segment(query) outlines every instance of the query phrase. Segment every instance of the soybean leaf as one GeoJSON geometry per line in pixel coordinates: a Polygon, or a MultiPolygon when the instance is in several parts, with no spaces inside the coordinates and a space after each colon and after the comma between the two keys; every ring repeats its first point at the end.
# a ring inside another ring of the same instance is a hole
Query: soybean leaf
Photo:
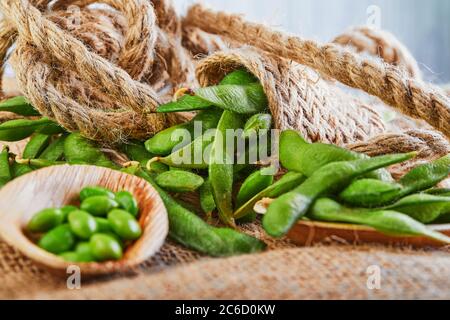
{"type": "Polygon", "coordinates": [[[178,112],[191,111],[202,110],[207,109],[212,107],[211,103],[200,98],[201,97],[189,95],[188,94],[183,96],[175,102],[171,102],[160,106],[156,109],[158,113],[165,113],[178,112]]]}
{"type": "Polygon", "coordinates": [[[0,125],[0,141],[19,141],[28,137],[32,135],[36,131],[44,127],[53,123],[52,121],[46,118],[41,118],[43,119],[35,120],[21,119],[8,121],[0,125]]]}

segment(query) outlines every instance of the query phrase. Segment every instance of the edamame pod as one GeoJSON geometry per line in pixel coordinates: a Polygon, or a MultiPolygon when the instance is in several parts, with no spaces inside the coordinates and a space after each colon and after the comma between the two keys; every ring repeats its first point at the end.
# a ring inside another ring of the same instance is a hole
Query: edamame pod
{"type": "Polygon", "coordinates": [[[216,127],[219,121],[222,112],[214,107],[213,109],[204,111],[195,116],[191,121],[165,129],[146,141],[145,146],[148,151],[159,156],[166,156],[175,151],[175,148],[180,149],[184,147],[190,143],[192,138],[194,135],[195,124],[198,123],[203,133],[205,131],[216,127]]]}
{"type": "MultiPolygon", "coordinates": [[[[286,130],[281,133],[280,138],[280,161],[283,167],[291,171],[301,172],[308,177],[312,176],[320,168],[330,163],[344,161],[350,161],[369,158],[368,156],[332,145],[318,143],[310,144],[297,132],[293,130],[286,130]]],[[[367,174],[368,178],[378,179],[384,181],[394,181],[388,171],[384,169],[381,169],[367,174]]]]}
{"type": "Polygon", "coordinates": [[[145,166],[148,161],[154,157],[154,155],[148,151],[147,150],[144,145],[139,142],[135,141],[134,141],[127,144],[124,144],[121,149],[131,161],[135,161],[140,163],[141,165],[145,166]]]}
{"type": "Polygon", "coordinates": [[[95,216],[106,216],[112,209],[118,208],[119,204],[115,200],[110,198],[107,196],[93,196],[86,199],[82,202],[80,206],[81,210],[85,211],[95,216]]]}
{"type": "Polygon", "coordinates": [[[74,247],[76,239],[70,228],[68,224],[65,224],[58,226],[50,231],[41,238],[38,244],[41,248],[47,251],[55,254],[59,254],[70,251],[74,247]]]}
{"type": "Polygon", "coordinates": [[[115,163],[110,160],[102,151],[100,151],[94,142],[90,140],[85,138],[79,133],[73,133],[68,135],[65,141],[64,146],[64,151],[65,157],[67,162],[71,164],[88,164],[106,167],[108,168],[117,169],[118,167],[115,163]]]}
{"type": "Polygon", "coordinates": [[[220,120],[211,150],[211,155],[209,169],[209,176],[214,197],[221,221],[230,226],[234,227],[235,223],[233,215],[233,201],[232,197],[234,177],[234,150],[228,150],[227,145],[227,138],[235,139],[235,136],[227,137],[227,131],[242,128],[243,124],[242,116],[230,111],[224,111],[220,120]]]}
{"type": "Polygon", "coordinates": [[[346,208],[332,200],[324,198],[317,201],[308,214],[309,218],[320,221],[339,222],[358,224],[372,227],[379,231],[389,235],[402,236],[424,236],[438,241],[443,243],[450,244],[450,238],[438,232],[431,230],[421,223],[404,214],[394,211],[385,210],[375,211],[363,211],[346,208]]]}
{"type": "Polygon", "coordinates": [[[375,170],[391,165],[409,160],[417,154],[411,153],[409,154],[404,154],[383,156],[359,160],[343,162],[334,162],[327,165],[318,170],[300,186],[271,203],[266,214],[263,219],[263,227],[269,235],[276,237],[280,237],[286,234],[297,221],[307,213],[311,206],[317,198],[325,194],[334,193],[338,192],[350,184],[352,180],[375,170]]]}
{"type": "Polygon", "coordinates": [[[85,201],[88,198],[95,196],[105,196],[111,199],[115,199],[115,194],[111,191],[105,188],[97,186],[88,186],[90,187],[85,187],[81,190],[79,195],[80,199],[81,202],[85,201]]]}
{"type": "Polygon", "coordinates": [[[340,200],[345,203],[350,203],[354,206],[363,207],[371,207],[375,204],[391,202],[393,198],[397,196],[402,189],[402,185],[397,183],[385,182],[380,180],[370,179],[363,179],[355,181],[338,196],[340,200]]]}
{"type": "Polygon", "coordinates": [[[82,239],[87,240],[97,231],[97,223],[93,216],[92,216],[87,212],[81,210],[77,210],[71,212],[68,216],[68,220],[71,231],[77,236],[82,239]]]}
{"type": "Polygon", "coordinates": [[[28,231],[33,232],[46,232],[50,230],[63,223],[64,219],[64,213],[59,209],[54,209],[48,208],[41,211],[35,214],[29,222],[27,226],[28,231]]]}
{"type": "Polygon", "coordinates": [[[135,217],[137,217],[139,213],[138,203],[134,197],[130,192],[126,191],[115,192],[115,198],[114,198],[119,205],[119,207],[123,209],[131,214],[135,217]]]}
{"type": "Polygon", "coordinates": [[[64,145],[66,137],[67,136],[60,136],[49,145],[42,153],[38,158],[50,161],[58,161],[63,159],[64,155],[64,145]]]}
{"type": "Polygon", "coordinates": [[[190,172],[184,171],[168,171],[158,175],[155,180],[155,181],[159,186],[167,191],[180,193],[187,192],[192,192],[197,190],[204,183],[204,179],[200,176],[190,172]]]}
{"type": "Polygon", "coordinates": [[[52,136],[44,134],[38,133],[33,136],[32,136],[30,140],[27,144],[23,152],[23,156],[21,156],[25,159],[37,159],[49,144],[51,137],[52,136]]]}
{"type": "Polygon", "coordinates": [[[107,218],[114,232],[121,238],[125,240],[136,240],[141,236],[142,232],[141,228],[139,224],[136,220],[135,217],[126,211],[118,209],[116,209],[109,212],[107,218]]]}
{"type": "Polygon", "coordinates": [[[52,166],[61,165],[67,164],[65,163],[67,162],[57,161],[50,161],[42,159],[15,159],[18,164],[26,165],[30,167],[34,170],[35,170],[52,166]]]}
{"type": "Polygon", "coordinates": [[[40,114],[28,101],[24,96],[17,96],[0,102],[0,112],[5,111],[14,113],[19,115],[28,117],[29,116],[39,116],[40,114]]]}
{"type": "Polygon", "coordinates": [[[0,151],[0,188],[7,184],[13,177],[11,170],[10,162],[9,157],[9,151],[8,147],[4,147],[2,151],[1,153],[0,151]]]}
{"type": "Polygon", "coordinates": [[[33,171],[33,170],[30,166],[26,164],[22,164],[15,162],[14,162],[11,167],[11,171],[13,178],[17,178],[24,175],[29,173],[33,171]]]}
{"type": "Polygon", "coordinates": [[[237,195],[236,202],[237,207],[240,207],[260,192],[265,189],[272,185],[274,180],[274,176],[268,171],[268,167],[255,172],[248,177],[243,183],[237,195]]]}
{"type": "Polygon", "coordinates": [[[438,196],[443,196],[450,197],[450,188],[434,188],[427,190],[425,193],[438,196]]]}
{"type": "Polygon", "coordinates": [[[271,114],[256,114],[254,115],[248,119],[244,127],[243,134],[243,138],[248,138],[254,135],[257,135],[259,131],[264,130],[270,130],[272,127],[272,118],[271,114]]]}
{"type": "Polygon", "coordinates": [[[213,196],[209,177],[199,189],[200,200],[200,204],[203,211],[208,217],[211,217],[212,213],[216,208],[216,206],[215,201],[213,196]]]}
{"type": "Polygon", "coordinates": [[[0,141],[7,141],[11,142],[18,141],[22,140],[32,135],[36,131],[46,125],[47,125],[53,122],[46,118],[41,118],[43,119],[35,120],[21,119],[8,121],[0,124],[0,141]]]}
{"type": "Polygon", "coordinates": [[[90,238],[90,243],[92,254],[95,257],[96,261],[119,260],[122,258],[123,253],[122,248],[119,242],[113,237],[109,235],[105,234],[95,234],[90,238]]]}

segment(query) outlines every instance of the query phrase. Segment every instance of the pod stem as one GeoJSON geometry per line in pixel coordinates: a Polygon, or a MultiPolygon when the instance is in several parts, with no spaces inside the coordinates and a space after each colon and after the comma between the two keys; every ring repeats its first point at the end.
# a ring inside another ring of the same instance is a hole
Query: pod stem
{"type": "Polygon", "coordinates": [[[163,158],[161,157],[155,157],[151,159],[147,162],[146,167],[146,169],[151,172],[152,171],[151,164],[157,162],[161,162],[159,161],[163,158]]]}

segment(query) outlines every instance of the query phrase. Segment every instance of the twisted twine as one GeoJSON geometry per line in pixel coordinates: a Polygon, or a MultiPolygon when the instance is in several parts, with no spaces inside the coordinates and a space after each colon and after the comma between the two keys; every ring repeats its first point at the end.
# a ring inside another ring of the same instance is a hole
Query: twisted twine
{"type": "Polygon", "coordinates": [[[264,25],[246,22],[240,16],[228,14],[222,12],[218,13],[204,8],[200,5],[194,5],[189,9],[186,19],[186,25],[200,28],[207,32],[224,36],[238,42],[254,46],[272,54],[293,60],[297,62],[310,67],[351,87],[357,88],[378,97],[388,104],[398,108],[401,112],[414,118],[424,119],[435,128],[443,132],[446,136],[450,138],[450,100],[441,89],[418,80],[407,77],[404,71],[395,66],[383,63],[378,59],[367,57],[362,57],[352,51],[335,44],[321,44],[317,42],[275,31],[264,25]]]}

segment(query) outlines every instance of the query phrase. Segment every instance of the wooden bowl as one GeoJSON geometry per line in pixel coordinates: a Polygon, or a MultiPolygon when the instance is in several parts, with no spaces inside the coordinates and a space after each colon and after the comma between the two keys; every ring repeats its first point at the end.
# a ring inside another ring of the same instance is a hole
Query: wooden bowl
{"type": "MultiPolygon", "coordinates": [[[[404,245],[418,248],[427,247],[439,248],[446,245],[434,240],[423,237],[395,237],[384,234],[372,228],[363,226],[338,223],[317,222],[307,221],[301,221],[292,228],[288,235],[289,238],[298,245],[303,246],[310,246],[331,239],[353,244],[374,243],[393,245],[404,245]]],[[[450,224],[444,225],[436,225],[428,226],[433,230],[438,231],[450,236],[450,224]]]]}
{"type": "Polygon", "coordinates": [[[83,275],[96,275],[129,270],[148,259],[158,251],[164,242],[168,232],[168,221],[167,212],[163,203],[156,190],[146,181],[137,177],[109,169],[92,166],[71,166],[66,165],[50,167],[33,172],[8,183],[0,192],[0,237],[8,243],[36,262],[52,270],[66,273],[67,267],[75,264],[79,266],[83,275]],[[102,186],[114,191],[126,190],[132,193],[138,202],[140,210],[139,222],[143,231],[142,236],[135,242],[127,248],[122,259],[118,261],[111,261],[100,263],[70,263],[40,248],[28,238],[23,230],[34,214],[45,208],[54,207],[61,207],[68,204],[78,204],[78,196],[82,188],[87,186],[102,186]]]}

